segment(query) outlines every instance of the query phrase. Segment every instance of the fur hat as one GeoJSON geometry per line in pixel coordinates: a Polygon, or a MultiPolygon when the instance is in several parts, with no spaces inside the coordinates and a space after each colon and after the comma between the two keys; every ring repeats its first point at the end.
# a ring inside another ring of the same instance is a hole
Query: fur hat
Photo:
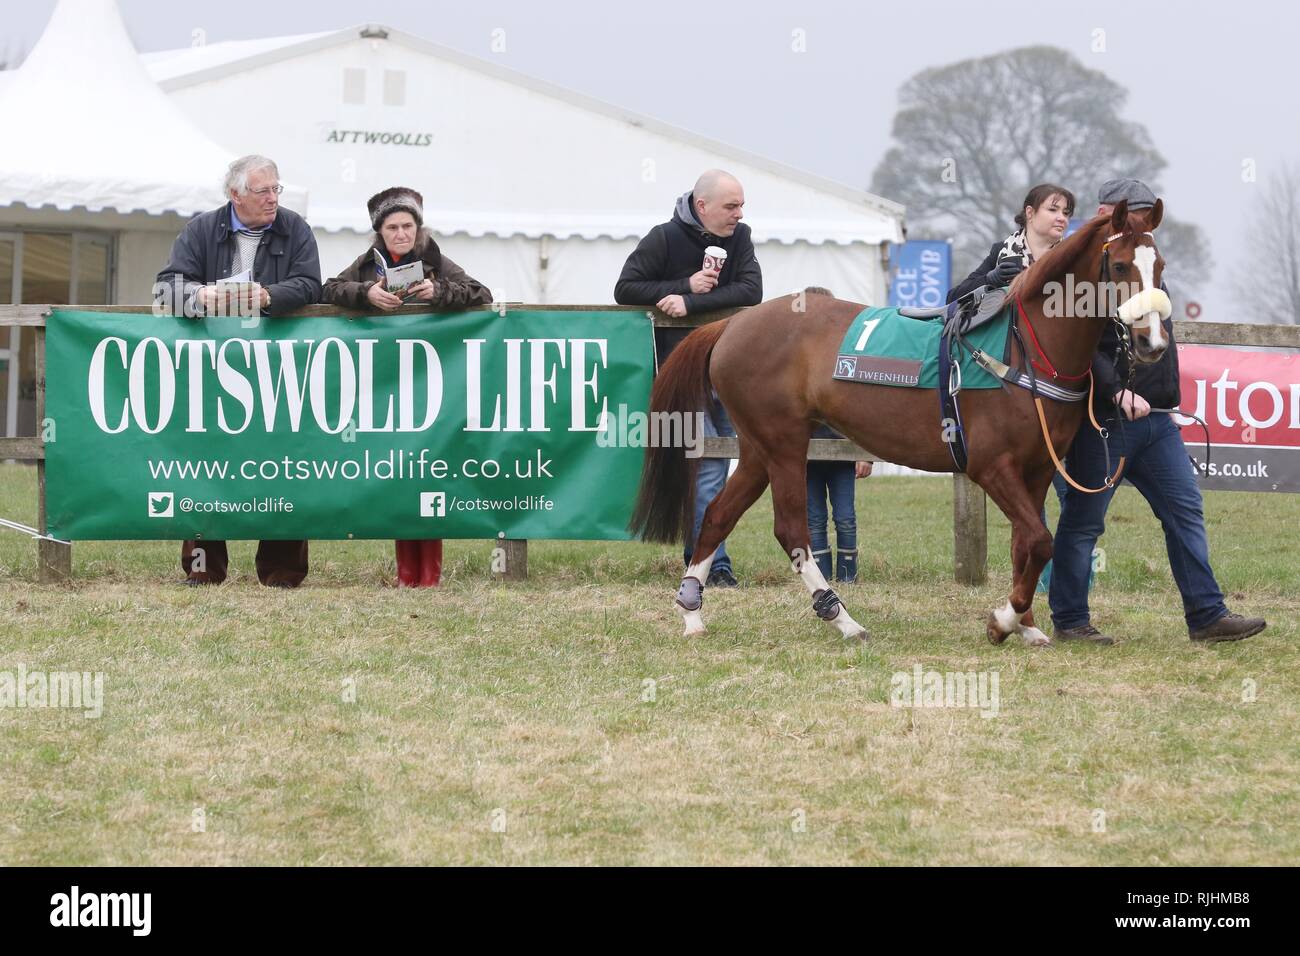
{"type": "Polygon", "coordinates": [[[384,221],[392,212],[403,211],[412,214],[418,228],[423,225],[423,196],[414,190],[404,187],[392,187],[376,194],[368,200],[367,205],[373,229],[378,233],[384,221]]]}

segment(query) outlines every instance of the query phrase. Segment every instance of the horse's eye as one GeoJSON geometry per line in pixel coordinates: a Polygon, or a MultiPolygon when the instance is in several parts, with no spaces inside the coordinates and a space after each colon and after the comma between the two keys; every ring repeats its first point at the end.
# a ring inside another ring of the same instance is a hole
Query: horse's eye
{"type": "Polygon", "coordinates": [[[1129,267],[1126,263],[1116,263],[1115,268],[1116,272],[1122,274],[1127,272],[1129,267]]]}

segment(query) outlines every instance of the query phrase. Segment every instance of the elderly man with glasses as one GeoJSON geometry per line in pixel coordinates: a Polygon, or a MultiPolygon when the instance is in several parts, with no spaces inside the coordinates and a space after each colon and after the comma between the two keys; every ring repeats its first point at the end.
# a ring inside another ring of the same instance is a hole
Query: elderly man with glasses
{"type": "MultiPolygon", "coordinates": [[[[278,316],[319,301],[322,290],[317,243],[309,225],[297,213],[278,207],[282,188],[276,163],[265,157],[250,155],[231,163],[224,182],[227,204],[193,218],[174,242],[169,261],[157,277],[155,300],[158,309],[199,319],[207,315],[278,316]]],[[[308,542],[304,541],[260,541],[255,561],[258,578],[266,586],[297,587],[307,575],[308,542]]],[[[226,580],[229,556],[224,540],[184,541],[181,561],[188,585],[216,584],[226,580]]]]}

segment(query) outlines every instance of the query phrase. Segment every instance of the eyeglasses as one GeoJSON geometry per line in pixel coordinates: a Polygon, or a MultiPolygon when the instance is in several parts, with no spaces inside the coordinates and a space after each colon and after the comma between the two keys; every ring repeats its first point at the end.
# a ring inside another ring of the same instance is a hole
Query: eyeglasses
{"type": "Polygon", "coordinates": [[[282,193],[284,189],[283,185],[277,184],[278,185],[249,190],[249,193],[260,198],[263,198],[272,193],[278,195],[282,193]]]}

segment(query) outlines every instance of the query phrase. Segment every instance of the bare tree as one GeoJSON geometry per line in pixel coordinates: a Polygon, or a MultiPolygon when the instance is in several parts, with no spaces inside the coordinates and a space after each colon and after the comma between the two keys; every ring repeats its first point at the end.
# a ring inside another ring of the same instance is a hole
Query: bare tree
{"type": "Polygon", "coordinates": [[[1261,178],[1261,188],[1249,207],[1246,246],[1247,254],[1233,284],[1236,297],[1249,313],[1252,321],[1300,324],[1300,161],[1283,164],[1276,173],[1265,173],[1261,178]]]}
{"type": "MultiPolygon", "coordinates": [[[[992,242],[1003,240],[1015,227],[1013,220],[1028,189],[1039,182],[1057,182],[1077,193],[1077,216],[1088,218],[1095,212],[1097,188],[1109,178],[1140,178],[1158,192],[1158,176],[1167,165],[1142,125],[1121,118],[1128,91],[1098,71],[1087,68],[1065,50],[1037,45],[924,70],[904,83],[892,130],[895,143],[873,173],[871,191],[905,203],[911,233],[954,238],[954,275],[964,274],[983,258],[992,242]]],[[[1167,214],[1161,228],[1161,250],[1178,287],[1188,291],[1209,277],[1209,248],[1197,226],[1172,220],[1167,214]]],[[[1178,206],[1166,197],[1166,208],[1178,206]]]]}

